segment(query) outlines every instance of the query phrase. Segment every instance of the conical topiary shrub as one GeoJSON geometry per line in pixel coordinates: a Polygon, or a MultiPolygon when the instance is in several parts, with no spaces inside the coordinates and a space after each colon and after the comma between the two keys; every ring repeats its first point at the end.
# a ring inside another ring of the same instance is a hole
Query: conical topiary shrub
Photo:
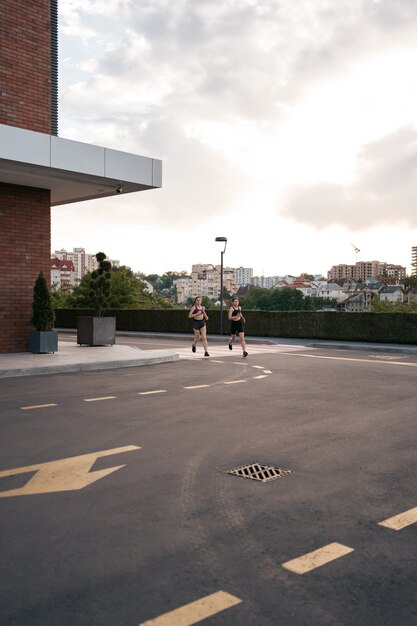
{"type": "Polygon", "coordinates": [[[40,272],[35,282],[33,293],[33,298],[32,309],[33,313],[31,322],[37,331],[50,331],[53,329],[55,320],[55,313],[53,308],[52,301],[48,286],[44,274],[40,272]]]}
{"type": "Polygon", "coordinates": [[[111,281],[111,263],[106,260],[106,256],[103,252],[99,252],[95,255],[99,265],[98,269],[93,271],[91,275],[90,289],[89,294],[94,311],[96,316],[101,317],[104,311],[109,308],[109,302],[111,281]]]}
{"type": "Polygon", "coordinates": [[[109,308],[110,301],[111,279],[111,263],[107,261],[104,253],[100,252],[95,255],[99,265],[98,269],[93,271],[91,275],[91,279],[88,292],[90,308],[94,310],[94,317],[86,316],[79,316],[77,319],[77,344],[82,345],[98,346],[101,345],[114,345],[116,341],[116,317],[103,317],[103,313],[109,308]]]}
{"type": "Polygon", "coordinates": [[[55,353],[58,349],[58,335],[57,331],[53,330],[55,319],[55,314],[49,289],[44,274],[40,272],[35,282],[33,291],[32,318],[31,323],[37,330],[29,332],[29,350],[34,353],[47,353],[51,352],[55,353]]]}

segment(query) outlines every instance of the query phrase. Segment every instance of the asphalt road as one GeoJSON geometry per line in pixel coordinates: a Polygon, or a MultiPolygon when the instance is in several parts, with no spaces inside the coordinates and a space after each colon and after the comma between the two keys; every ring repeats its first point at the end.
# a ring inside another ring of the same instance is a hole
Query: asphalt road
{"type": "Polygon", "coordinates": [[[416,409],[417,358],[409,355],[342,351],[249,343],[249,358],[243,359],[237,346],[231,353],[222,344],[210,344],[210,359],[191,354],[191,341],[123,337],[117,341],[144,348],[175,348],[181,353],[180,361],[147,367],[0,380],[0,550],[0,624],[26,626],[135,626],[146,623],[162,626],[199,623],[234,626],[396,626],[417,624],[417,599],[415,589],[417,532],[416,409]],[[228,474],[227,470],[254,463],[292,470],[290,474],[265,483],[228,474]]]}

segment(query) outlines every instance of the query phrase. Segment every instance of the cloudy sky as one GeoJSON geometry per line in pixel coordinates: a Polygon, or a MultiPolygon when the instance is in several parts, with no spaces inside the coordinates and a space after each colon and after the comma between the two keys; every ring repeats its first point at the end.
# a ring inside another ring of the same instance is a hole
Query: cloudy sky
{"type": "Polygon", "coordinates": [[[58,207],[53,210],[52,249],[81,246],[93,253],[100,249],[136,270],[157,274],[169,270],[191,270],[192,263],[219,263],[221,247],[213,241],[217,235],[229,237],[225,265],[253,267],[256,275],[326,273],[332,264],[356,262],[353,244],[360,249],[358,260],[379,260],[404,265],[410,273],[411,245],[417,245],[417,6],[415,0],[146,0],[60,0],[59,63],[59,136],[161,159],[163,163],[163,189],[58,207]]]}

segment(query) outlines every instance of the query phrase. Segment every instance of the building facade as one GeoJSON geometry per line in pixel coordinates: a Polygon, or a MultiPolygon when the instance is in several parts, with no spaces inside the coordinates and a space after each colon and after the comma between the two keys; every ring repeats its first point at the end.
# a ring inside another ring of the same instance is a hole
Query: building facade
{"type": "Polygon", "coordinates": [[[412,275],[417,275],[417,246],[413,246],[412,249],[412,258],[411,263],[412,271],[412,275]]]}
{"type": "Polygon", "coordinates": [[[365,282],[372,278],[395,278],[400,280],[406,277],[406,268],[402,266],[378,261],[359,261],[354,265],[339,264],[332,267],[327,274],[328,281],[336,281],[346,279],[365,282]]]}
{"type": "Polygon", "coordinates": [[[51,287],[57,290],[64,286],[72,287],[75,286],[76,273],[74,265],[71,260],[63,260],[56,258],[51,258],[51,287]]]}
{"type": "MultiPolygon", "coordinates": [[[[69,260],[73,262],[76,275],[76,282],[80,281],[86,273],[91,272],[98,268],[98,264],[96,259],[95,254],[86,253],[85,249],[80,247],[75,247],[71,252],[64,249],[54,251],[55,258],[63,260],[69,260]]],[[[121,263],[117,260],[113,260],[109,259],[113,267],[119,267],[121,263]]]]}
{"type": "MultiPolygon", "coordinates": [[[[221,266],[210,264],[193,264],[190,278],[182,278],[174,281],[177,293],[177,303],[182,304],[187,302],[188,298],[205,297],[216,301],[220,298],[221,280],[221,266]]],[[[229,293],[233,294],[237,292],[238,288],[235,278],[235,272],[234,268],[223,267],[223,286],[229,293]]]]}
{"type": "Polygon", "coordinates": [[[33,286],[40,271],[50,281],[51,237],[51,207],[75,202],[162,187],[162,163],[158,160],[60,138],[58,132],[57,78],[58,74],[58,0],[17,1],[13,0],[2,0],[0,6],[0,74],[1,78],[0,101],[0,266],[0,321],[3,331],[0,336],[0,352],[23,352],[27,350],[32,313],[33,286]]]}
{"type": "Polygon", "coordinates": [[[252,280],[253,274],[253,268],[245,268],[241,266],[241,267],[234,269],[235,273],[235,279],[236,285],[241,286],[250,285],[252,280]]]}

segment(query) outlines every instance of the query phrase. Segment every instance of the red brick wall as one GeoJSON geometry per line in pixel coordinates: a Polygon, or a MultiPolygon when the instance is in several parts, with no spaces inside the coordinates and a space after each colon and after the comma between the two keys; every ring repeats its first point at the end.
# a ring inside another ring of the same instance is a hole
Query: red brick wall
{"type": "Polygon", "coordinates": [[[28,332],[33,329],[31,325],[33,287],[39,271],[43,271],[49,285],[50,279],[50,191],[4,184],[0,184],[0,348],[0,352],[23,352],[28,350],[28,332]]]}
{"type": "Polygon", "coordinates": [[[51,31],[50,0],[0,0],[0,123],[45,133],[51,134],[51,31]]]}

